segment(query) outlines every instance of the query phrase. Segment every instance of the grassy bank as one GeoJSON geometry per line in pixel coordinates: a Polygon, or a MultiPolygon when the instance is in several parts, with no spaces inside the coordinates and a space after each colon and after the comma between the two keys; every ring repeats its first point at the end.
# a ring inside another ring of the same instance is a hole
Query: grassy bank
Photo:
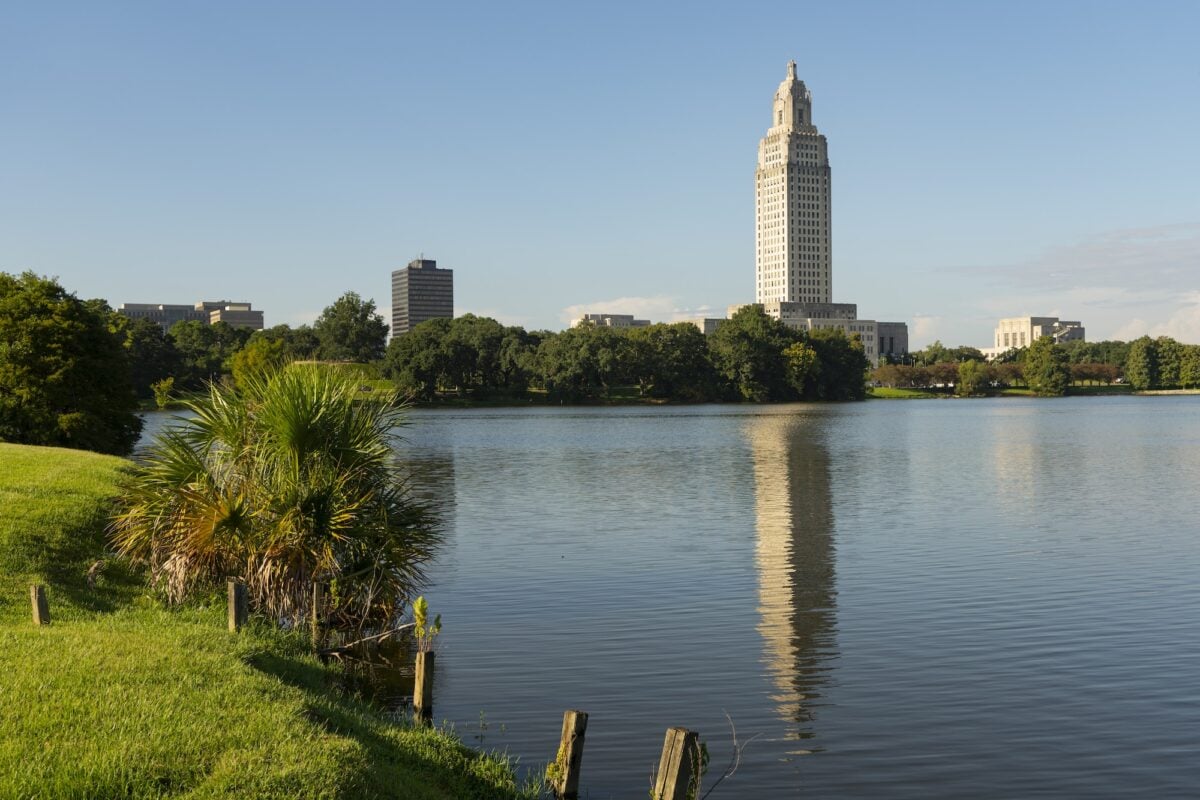
{"type": "MultiPolygon", "coordinates": [[[[868,389],[868,398],[883,399],[923,399],[957,397],[952,389],[939,390],[875,387],[868,389]]],[[[1072,384],[1067,393],[1072,396],[1101,396],[1130,395],[1134,393],[1130,387],[1123,385],[1092,385],[1072,384]]],[[[994,394],[981,396],[1018,397],[1034,397],[1036,393],[1025,387],[1007,387],[994,394]]],[[[1141,392],[1137,394],[1149,394],[1149,392],[1141,392]]],[[[1165,393],[1181,393],[1179,392],[1161,392],[1165,393]]]]}
{"type": "Polygon", "coordinates": [[[517,789],[511,768],[504,760],[480,755],[449,734],[393,723],[376,709],[337,691],[337,674],[309,655],[303,638],[260,623],[237,635],[225,632],[222,602],[168,611],[148,596],[140,575],[102,558],[104,520],[126,461],[81,452],[0,444],[0,673],[0,797],[383,797],[424,799],[533,797],[517,789]],[[35,629],[29,619],[28,583],[47,583],[54,625],[35,629]]]}
{"type": "Polygon", "coordinates": [[[877,399],[925,399],[946,397],[946,393],[939,393],[928,390],[884,387],[872,387],[867,390],[867,397],[877,399]]]}

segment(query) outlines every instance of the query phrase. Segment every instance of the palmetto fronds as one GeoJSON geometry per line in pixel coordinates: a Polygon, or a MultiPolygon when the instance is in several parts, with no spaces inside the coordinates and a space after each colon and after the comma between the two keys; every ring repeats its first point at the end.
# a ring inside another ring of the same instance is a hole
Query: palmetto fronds
{"type": "Polygon", "coordinates": [[[359,381],[329,366],[295,365],[251,381],[240,393],[213,385],[207,397],[190,405],[194,416],[161,436],[127,488],[111,530],[119,551],[150,564],[154,579],[174,602],[229,575],[243,576],[258,607],[284,622],[297,622],[308,610],[313,582],[330,583],[333,621],[354,628],[391,621],[423,579],[422,569],[439,540],[428,511],[409,497],[391,445],[403,415],[391,398],[384,402],[359,399],[359,381]]]}

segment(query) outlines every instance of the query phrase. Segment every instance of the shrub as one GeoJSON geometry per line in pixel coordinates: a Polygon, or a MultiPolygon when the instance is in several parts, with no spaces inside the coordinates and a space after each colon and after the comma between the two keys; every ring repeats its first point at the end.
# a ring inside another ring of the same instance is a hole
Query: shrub
{"type": "Polygon", "coordinates": [[[320,365],[295,365],[274,374],[249,378],[242,392],[213,384],[206,398],[187,405],[196,415],[162,434],[125,490],[112,530],[114,543],[126,555],[149,563],[154,582],[176,603],[232,575],[243,577],[257,606],[284,623],[298,623],[309,610],[314,582],[330,584],[331,623],[345,627],[378,626],[392,621],[423,579],[422,565],[431,557],[439,537],[428,511],[409,497],[391,447],[403,414],[392,397],[362,400],[356,378],[320,365]]]}

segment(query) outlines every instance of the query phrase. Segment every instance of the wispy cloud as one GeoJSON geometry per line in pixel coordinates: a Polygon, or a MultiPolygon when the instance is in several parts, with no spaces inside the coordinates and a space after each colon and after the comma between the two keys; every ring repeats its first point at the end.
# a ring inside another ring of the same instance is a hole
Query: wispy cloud
{"type": "Polygon", "coordinates": [[[910,343],[921,342],[922,346],[938,338],[943,317],[917,313],[913,315],[912,326],[910,333],[910,343]]]}
{"type": "MultiPolygon", "coordinates": [[[[955,333],[1004,316],[1047,315],[1082,321],[1091,340],[1110,338],[1128,339],[1145,334],[1171,336],[1182,341],[1200,342],[1200,222],[1111,231],[1085,240],[1048,249],[1031,260],[1018,264],[995,265],[985,271],[994,290],[976,296],[947,321],[955,333]]],[[[919,318],[914,324],[914,340],[924,341],[919,318]]],[[[976,269],[970,272],[975,280],[981,273],[976,269]]]]}
{"type": "Polygon", "coordinates": [[[982,274],[994,285],[1059,290],[1099,287],[1135,287],[1143,289],[1193,276],[1200,258],[1200,221],[1148,227],[1111,230],[1077,241],[1048,247],[1032,258],[1019,262],[997,263],[986,266],[951,266],[935,271],[942,275],[958,275],[977,281],[982,274]]]}
{"type": "Polygon", "coordinates": [[[1190,343],[1200,343],[1200,291],[1194,291],[1180,299],[1175,311],[1167,318],[1158,322],[1148,322],[1141,318],[1134,318],[1118,329],[1114,337],[1126,340],[1137,338],[1143,335],[1156,336],[1169,336],[1180,341],[1190,343]]]}

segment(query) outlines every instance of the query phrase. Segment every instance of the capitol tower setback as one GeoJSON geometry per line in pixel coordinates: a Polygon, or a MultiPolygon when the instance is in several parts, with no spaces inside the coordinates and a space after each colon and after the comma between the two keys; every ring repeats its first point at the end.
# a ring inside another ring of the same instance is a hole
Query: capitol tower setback
{"type": "MultiPolygon", "coordinates": [[[[793,327],[805,329],[838,328],[848,336],[859,335],[869,361],[876,364],[884,357],[904,357],[908,348],[907,323],[858,319],[856,303],[833,303],[831,212],[831,174],[826,137],[814,126],[812,93],[797,76],[795,61],[788,63],[786,78],[780,83],[773,99],[771,125],[759,143],[755,185],[755,301],[767,314],[793,327]]],[[[740,306],[730,306],[730,315],[740,306]]]]}
{"type": "Polygon", "coordinates": [[[765,304],[774,302],[830,304],[832,293],[830,207],[830,170],[826,138],[819,133],[812,120],[812,95],[796,74],[795,61],[789,63],[787,77],[775,92],[772,115],[773,124],[759,143],[756,176],[756,302],[765,304]]]}

